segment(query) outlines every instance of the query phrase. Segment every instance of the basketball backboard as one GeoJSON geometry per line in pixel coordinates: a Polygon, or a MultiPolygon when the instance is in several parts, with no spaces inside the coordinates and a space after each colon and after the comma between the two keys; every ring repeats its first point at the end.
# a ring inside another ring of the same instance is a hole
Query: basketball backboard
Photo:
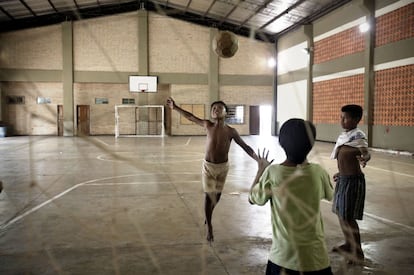
{"type": "Polygon", "coordinates": [[[129,75],[129,91],[132,92],[157,92],[157,76],[135,76],[131,75],[130,77],[129,75]]]}

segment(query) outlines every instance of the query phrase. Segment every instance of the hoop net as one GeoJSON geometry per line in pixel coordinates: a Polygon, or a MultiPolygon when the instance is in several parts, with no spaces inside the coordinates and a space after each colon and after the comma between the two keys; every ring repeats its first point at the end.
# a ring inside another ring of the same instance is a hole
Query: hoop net
{"type": "Polygon", "coordinates": [[[145,105],[141,106],[135,105],[115,105],[115,137],[164,137],[164,106],[160,105],[145,105]]]}

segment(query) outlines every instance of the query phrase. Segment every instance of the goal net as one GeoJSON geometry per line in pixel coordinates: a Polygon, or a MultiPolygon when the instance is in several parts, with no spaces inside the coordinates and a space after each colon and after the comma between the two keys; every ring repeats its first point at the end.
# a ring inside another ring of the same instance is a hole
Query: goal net
{"type": "Polygon", "coordinates": [[[135,105],[115,105],[115,137],[164,137],[164,106],[160,105],[145,105],[141,106],[135,105]]]}

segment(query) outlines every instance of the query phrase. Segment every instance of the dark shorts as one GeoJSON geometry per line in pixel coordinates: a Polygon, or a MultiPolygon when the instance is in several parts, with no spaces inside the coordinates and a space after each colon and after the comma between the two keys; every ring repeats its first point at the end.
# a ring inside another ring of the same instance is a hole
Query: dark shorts
{"type": "Polygon", "coordinates": [[[270,261],[269,260],[267,266],[266,271],[266,275],[280,275],[278,274],[292,275],[333,275],[331,268],[331,267],[326,268],[322,270],[305,272],[296,271],[288,269],[286,269],[277,265],[270,261]]]}
{"type": "Polygon", "coordinates": [[[364,205],[365,199],[365,192],[366,188],[365,179],[363,174],[359,175],[351,176],[339,176],[339,179],[336,185],[333,200],[332,211],[344,220],[362,220],[363,216],[364,205]]]}

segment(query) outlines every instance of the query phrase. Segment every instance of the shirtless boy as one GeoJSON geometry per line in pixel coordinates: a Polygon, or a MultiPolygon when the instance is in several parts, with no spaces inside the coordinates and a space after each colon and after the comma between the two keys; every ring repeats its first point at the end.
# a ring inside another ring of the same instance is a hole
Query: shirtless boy
{"type": "Polygon", "coordinates": [[[198,118],[191,113],[182,109],[175,104],[174,100],[170,97],[167,101],[167,105],[173,110],[177,111],[187,119],[205,128],[207,133],[205,157],[202,166],[202,182],[205,195],[204,212],[205,210],[205,222],[207,226],[207,234],[206,238],[208,242],[214,241],[212,222],[212,214],[215,207],[220,199],[223,188],[229,168],[228,157],[231,141],[233,140],[250,156],[256,160],[257,156],[252,148],[245,143],[241,138],[236,129],[228,126],[225,122],[227,111],[227,107],[225,103],[221,101],[216,101],[211,104],[211,115],[212,121],[198,118]]]}
{"type": "Polygon", "coordinates": [[[362,250],[359,227],[356,220],[362,220],[363,214],[366,187],[364,174],[361,170],[361,166],[365,167],[366,163],[370,160],[370,154],[368,151],[368,144],[365,134],[357,126],[362,117],[363,111],[362,107],[358,105],[344,105],[341,110],[341,125],[344,130],[339,136],[332,153],[331,158],[336,159],[339,172],[334,175],[334,180],[336,183],[333,204],[333,212],[338,216],[341,229],[345,238],[345,243],[339,246],[333,248],[333,251],[343,253],[350,256],[349,263],[364,261],[364,254],[362,250]]]}

